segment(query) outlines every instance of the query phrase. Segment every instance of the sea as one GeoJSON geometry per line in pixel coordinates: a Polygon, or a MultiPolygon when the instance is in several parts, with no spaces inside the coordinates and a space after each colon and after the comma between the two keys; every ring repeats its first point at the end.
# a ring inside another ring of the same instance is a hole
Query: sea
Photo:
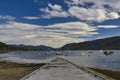
{"type": "Polygon", "coordinates": [[[16,62],[19,63],[47,63],[54,59],[58,57],[61,57],[66,59],[80,66],[85,66],[97,68],[109,69],[110,70],[120,71],[120,50],[112,50],[113,52],[113,54],[109,55],[104,55],[102,51],[100,50],[86,50],[72,51],[69,50],[65,51],[16,51],[3,54],[0,54],[0,61],[16,62]]]}

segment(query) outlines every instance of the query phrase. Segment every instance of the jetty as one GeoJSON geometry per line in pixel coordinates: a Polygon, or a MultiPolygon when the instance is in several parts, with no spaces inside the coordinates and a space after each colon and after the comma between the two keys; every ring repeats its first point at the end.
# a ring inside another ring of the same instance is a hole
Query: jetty
{"type": "Polygon", "coordinates": [[[84,69],[83,67],[75,64],[69,61],[64,59],[65,58],[57,58],[51,61],[51,62],[46,64],[46,65],[43,66],[31,73],[21,79],[22,80],[109,80],[105,78],[89,71],[84,69]]]}

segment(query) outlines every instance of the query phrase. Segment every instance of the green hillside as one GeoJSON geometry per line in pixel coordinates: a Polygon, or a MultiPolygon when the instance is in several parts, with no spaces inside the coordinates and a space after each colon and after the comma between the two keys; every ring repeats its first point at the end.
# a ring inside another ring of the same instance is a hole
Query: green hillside
{"type": "Polygon", "coordinates": [[[120,50],[120,36],[116,36],[118,37],[113,37],[102,39],[95,40],[91,41],[89,41],[78,43],[73,43],[67,44],[60,48],[62,50],[93,50],[106,49],[120,50]]]}
{"type": "Polygon", "coordinates": [[[0,51],[2,52],[11,51],[15,51],[19,50],[26,51],[30,50],[33,51],[37,51],[41,50],[41,49],[34,47],[29,46],[25,47],[16,45],[10,45],[0,42],[0,51]]]}

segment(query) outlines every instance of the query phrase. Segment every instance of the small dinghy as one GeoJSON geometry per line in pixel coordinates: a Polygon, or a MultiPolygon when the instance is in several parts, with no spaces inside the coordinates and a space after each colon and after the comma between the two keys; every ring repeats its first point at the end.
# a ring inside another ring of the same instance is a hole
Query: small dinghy
{"type": "Polygon", "coordinates": [[[108,55],[109,55],[113,54],[113,51],[109,50],[107,50],[103,52],[103,54],[108,55]]]}

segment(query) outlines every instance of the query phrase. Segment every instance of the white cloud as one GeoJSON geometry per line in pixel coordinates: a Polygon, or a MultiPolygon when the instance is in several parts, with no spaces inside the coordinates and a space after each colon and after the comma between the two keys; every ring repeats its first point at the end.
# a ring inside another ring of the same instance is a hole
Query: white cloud
{"type": "Polygon", "coordinates": [[[65,0],[65,3],[71,6],[74,5],[76,5],[88,3],[94,3],[95,4],[94,7],[99,8],[103,8],[103,5],[108,5],[115,9],[120,10],[119,3],[120,5],[120,0],[65,0]]]}
{"type": "Polygon", "coordinates": [[[85,40],[82,38],[74,38],[77,36],[91,36],[95,34],[99,34],[95,31],[98,29],[92,26],[89,26],[88,24],[80,22],[76,22],[62,23],[56,24],[45,26],[41,26],[29,24],[16,22],[9,22],[11,23],[4,24],[0,24],[0,39],[1,39],[0,41],[15,44],[13,43],[18,44],[25,44],[38,45],[42,44],[56,47],[59,47],[67,43],[76,42],[80,42],[85,40]]]}
{"type": "Polygon", "coordinates": [[[55,5],[53,5],[49,3],[47,8],[42,8],[41,11],[42,11],[46,14],[42,15],[44,19],[45,18],[60,17],[73,17],[78,18],[78,19],[87,21],[92,22],[102,22],[107,20],[116,19],[120,18],[119,15],[120,17],[119,11],[120,13],[120,6],[119,8],[120,2],[120,0],[114,0],[116,1],[110,0],[64,0],[67,5],[68,5],[68,9],[65,11],[63,10],[61,5],[53,4],[55,5]],[[93,3],[93,5],[92,6],[87,8],[79,5],[86,5],[86,3],[93,3]],[[106,8],[105,5],[109,6],[111,8],[106,8]]]}
{"type": "Polygon", "coordinates": [[[33,25],[31,24],[15,22],[10,22],[6,24],[0,24],[0,41],[8,43],[17,44],[23,44],[40,45],[46,45],[55,47],[59,47],[67,43],[77,42],[81,42],[85,41],[85,39],[80,37],[90,37],[94,35],[99,34],[97,31],[98,29],[105,28],[105,29],[112,28],[116,28],[119,26],[111,25],[107,25],[95,26],[91,26],[88,24],[81,22],[75,22],[59,23],[46,26],[33,25]]]}
{"type": "Polygon", "coordinates": [[[100,28],[104,28],[107,29],[114,28],[118,28],[120,26],[112,25],[100,25],[96,27],[100,28]]]}
{"type": "Polygon", "coordinates": [[[62,7],[61,6],[56,4],[54,5],[53,5],[49,3],[48,6],[50,8],[53,10],[60,11],[62,11],[62,7]]]}
{"type": "Polygon", "coordinates": [[[107,19],[106,15],[106,11],[102,9],[89,9],[83,8],[76,6],[74,6],[69,9],[69,13],[73,16],[75,16],[75,17],[80,19],[81,20],[85,20],[95,22],[101,22],[106,20],[107,19]]]}
{"type": "Polygon", "coordinates": [[[115,12],[110,12],[112,13],[107,14],[108,18],[111,19],[118,19],[120,16],[119,14],[115,12]]]}
{"type": "Polygon", "coordinates": [[[110,6],[113,10],[114,11],[120,12],[120,6],[119,8],[120,2],[120,0],[65,0],[65,4],[66,2],[67,4],[73,6],[71,5],[76,5],[76,6],[80,4],[90,3],[94,3],[94,6],[92,7],[97,8],[104,8],[104,5],[106,5],[110,6]]]}
{"type": "Polygon", "coordinates": [[[73,16],[74,16],[79,19],[82,20],[86,20],[92,22],[101,22],[112,19],[118,19],[120,17],[118,13],[116,12],[108,12],[104,9],[100,9],[90,8],[86,9],[88,8],[83,8],[76,6],[74,6],[69,9],[69,13],[73,16]]]}
{"type": "Polygon", "coordinates": [[[17,30],[21,31],[28,30],[33,30],[37,28],[38,27],[40,27],[36,25],[32,25],[24,23],[12,22],[11,21],[6,24],[1,24],[0,26],[0,30],[17,30]]]}
{"type": "Polygon", "coordinates": [[[76,16],[75,17],[80,19],[81,20],[85,20],[93,22],[101,22],[112,19],[118,19],[120,15],[119,15],[118,11],[119,13],[120,9],[119,8],[119,12],[117,8],[116,7],[115,9],[115,5],[118,5],[120,2],[119,0],[115,0],[115,2],[111,0],[107,1],[109,0],[69,0],[71,1],[67,0],[66,1],[66,2],[69,6],[69,11],[72,16],[76,16]],[[93,3],[95,4],[91,7],[88,8],[82,7],[77,6],[81,4],[81,5],[85,5],[85,3],[93,3]],[[108,10],[110,9],[103,6],[105,5],[109,5],[108,6],[112,7],[112,10],[108,10]],[[117,12],[116,10],[117,9],[117,12]]]}
{"type": "Polygon", "coordinates": [[[40,17],[30,16],[26,16],[22,18],[25,18],[23,19],[33,20],[40,19],[40,17]]]}
{"type": "Polygon", "coordinates": [[[67,12],[63,11],[61,6],[56,4],[54,5],[50,4],[49,3],[47,8],[43,8],[39,10],[45,13],[46,14],[41,16],[44,18],[48,18],[57,17],[68,17],[69,16],[67,12]]]}
{"type": "Polygon", "coordinates": [[[16,18],[15,17],[7,15],[3,16],[4,15],[0,15],[0,19],[5,20],[12,21],[16,18]]]}

